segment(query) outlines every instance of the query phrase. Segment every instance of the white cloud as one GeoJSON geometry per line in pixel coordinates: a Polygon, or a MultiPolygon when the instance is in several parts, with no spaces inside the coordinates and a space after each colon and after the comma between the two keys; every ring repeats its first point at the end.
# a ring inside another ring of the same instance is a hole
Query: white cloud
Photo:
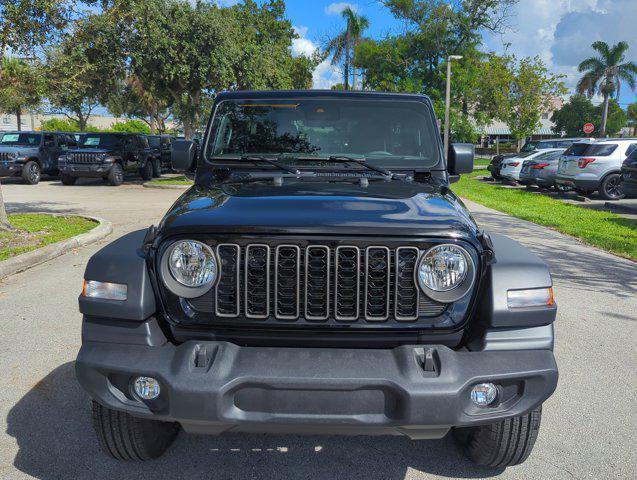
{"type": "MultiPolygon", "coordinates": [[[[342,81],[342,73],[338,67],[331,65],[329,60],[325,60],[316,67],[313,73],[313,88],[318,89],[328,89],[333,85],[342,81]]],[[[295,56],[303,55],[310,56],[318,49],[318,45],[308,38],[307,39],[308,28],[304,26],[293,26],[295,33],[300,37],[293,40],[291,48],[291,52],[295,56]]]]}
{"type": "Polygon", "coordinates": [[[570,89],[574,88],[580,76],[576,66],[585,58],[594,54],[590,46],[595,40],[602,40],[610,44],[623,40],[627,41],[632,45],[627,54],[627,60],[637,60],[637,38],[633,19],[637,18],[637,2],[633,0],[526,0],[517,4],[511,24],[512,30],[501,36],[487,36],[486,41],[488,47],[498,52],[507,51],[518,56],[538,56],[556,73],[566,75],[565,82],[570,89]]]}
{"type": "Polygon", "coordinates": [[[360,9],[359,5],[346,2],[335,2],[328,5],[325,9],[325,13],[328,15],[340,15],[344,9],[348,7],[352,9],[354,12],[358,13],[360,9]]]}

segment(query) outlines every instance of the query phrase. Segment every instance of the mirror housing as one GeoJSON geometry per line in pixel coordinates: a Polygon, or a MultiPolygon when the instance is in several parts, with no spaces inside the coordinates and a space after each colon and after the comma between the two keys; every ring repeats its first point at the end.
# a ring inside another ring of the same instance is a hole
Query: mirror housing
{"type": "Polygon", "coordinates": [[[171,162],[173,170],[180,172],[185,172],[193,169],[197,151],[197,147],[193,141],[187,140],[176,140],[172,142],[171,155],[171,162]]]}
{"type": "Polygon", "coordinates": [[[473,172],[474,162],[474,145],[470,143],[455,143],[450,145],[447,160],[447,170],[450,175],[457,175],[469,173],[473,172]]]}

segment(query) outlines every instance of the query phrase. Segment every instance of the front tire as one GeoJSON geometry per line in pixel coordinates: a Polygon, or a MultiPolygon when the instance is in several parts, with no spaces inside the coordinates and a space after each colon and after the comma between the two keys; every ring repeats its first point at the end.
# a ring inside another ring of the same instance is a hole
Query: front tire
{"type": "Polygon", "coordinates": [[[140,170],[140,174],[141,178],[145,181],[150,181],[153,177],[153,173],[154,169],[153,168],[152,162],[151,160],[147,160],[144,164],[140,170]]]}
{"type": "Polygon", "coordinates": [[[599,192],[601,197],[606,200],[619,200],[624,198],[625,194],[622,189],[621,184],[621,175],[617,173],[613,173],[606,176],[601,183],[599,188],[599,192]]]}
{"type": "Polygon", "coordinates": [[[123,169],[119,163],[114,163],[109,171],[107,178],[109,185],[114,186],[118,186],[122,184],[124,179],[123,169]]]}
{"type": "Polygon", "coordinates": [[[153,177],[157,178],[161,177],[162,172],[161,167],[161,163],[159,159],[154,159],[152,162],[153,173],[153,177]]]}
{"type": "Polygon", "coordinates": [[[454,433],[457,441],[463,448],[468,458],[477,464],[497,468],[503,468],[523,463],[530,454],[538,436],[541,419],[541,406],[527,414],[503,420],[496,423],[474,427],[456,429],[454,433]]]}
{"type": "Polygon", "coordinates": [[[60,179],[62,184],[68,186],[73,185],[77,182],[77,177],[70,176],[63,173],[60,173],[60,179]]]}
{"type": "Polygon", "coordinates": [[[179,430],[179,425],[175,423],[170,423],[136,417],[127,413],[109,409],[92,400],[92,407],[93,425],[101,447],[110,456],[118,460],[133,461],[144,461],[160,457],[172,444],[179,430]]]}
{"type": "Polygon", "coordinates": [[[25,183],[30,185],[34,185],[39,183],[41,176],[41,170],[40,166],[37,162],[33,161],[27,161],[23,166],[21,175],[25,183]]]}

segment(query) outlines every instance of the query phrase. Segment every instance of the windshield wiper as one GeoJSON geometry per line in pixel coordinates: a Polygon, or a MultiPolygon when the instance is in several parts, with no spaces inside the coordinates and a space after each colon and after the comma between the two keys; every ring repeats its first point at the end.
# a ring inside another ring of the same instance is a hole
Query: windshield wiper
{"type": "Polygon", "coordinates": [[[291,157],[295,160],[340,163],[354,163],[381,174],[387,180],[397,179],[398,177],[390,171],[367,163],[365,158],[359,158],[342,155],[332,155],[325,157],[301,156],[295,157],[291,157]]]}
{"type": "Polygon", "coordinates": [[[254,163],[261,162],[269,164],[294,175],[299,175],[302,173],[298,169],[294,169],[284,165],[282,165],[275,161],[264,156],[256,155],[243,155],[239,158],[243,161],[250,161],[254,163]]]}

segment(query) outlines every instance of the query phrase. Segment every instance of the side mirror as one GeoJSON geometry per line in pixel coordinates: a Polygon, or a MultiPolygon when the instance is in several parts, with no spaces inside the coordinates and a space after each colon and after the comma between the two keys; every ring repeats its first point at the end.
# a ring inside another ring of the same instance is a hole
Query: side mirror
{"type": "Polygon", "coordinates": [[[453,176],[472,172],[474,164],[474,145],[470,143],[455,143],[450,145],[447,160],[447,170],[449,174],[453,176]]]}
{"type": "Polygon", "coordinates": [[[176,140],[172,143],[171,154],[171,161],[173,170],[181,172],[185,172],[191,170],[194,165],[197,149],[196,145],[192,141],[186,140],[176,140]]]}

